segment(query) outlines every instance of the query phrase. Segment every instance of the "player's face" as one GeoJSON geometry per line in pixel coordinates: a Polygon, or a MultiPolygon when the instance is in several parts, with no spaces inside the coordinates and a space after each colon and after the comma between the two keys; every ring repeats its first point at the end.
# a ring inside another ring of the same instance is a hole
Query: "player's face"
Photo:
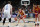
{"type": "Polygon", "coordinates": [[[21,11],[21,9],[18,10],[21,11]]]}
{"type": "Polygon", "coordinates": [[[9,4],[11,4],[10,2],[9,4]]]}

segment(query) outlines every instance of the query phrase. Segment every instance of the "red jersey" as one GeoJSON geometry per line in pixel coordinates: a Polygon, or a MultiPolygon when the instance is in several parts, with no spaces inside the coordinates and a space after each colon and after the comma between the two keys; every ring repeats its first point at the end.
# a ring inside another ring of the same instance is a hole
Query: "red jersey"
{"type": "Polygon", "coordinates": [[[22,11],[22,9],[20,13],[19,11],[20,15],[24,15],[24,13],[22,11]]]}
{"type": "Polygon", "coordinates": [[[39,8],[37,6],[34,10],[35,13],[38,13],[39,8]]]}
{"type": "Polygon", "coordinates": [[[40,9],[39,7],[38,12],[40,15],[40,9]]]}

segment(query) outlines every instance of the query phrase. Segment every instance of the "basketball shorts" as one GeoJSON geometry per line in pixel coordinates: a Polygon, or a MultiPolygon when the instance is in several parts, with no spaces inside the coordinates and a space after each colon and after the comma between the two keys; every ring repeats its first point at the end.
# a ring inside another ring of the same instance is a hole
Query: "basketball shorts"
{"type": "Polygon", "coordinates": [[[35,14],[36,19],[38,16],[38,14],[35,14]]]}
{"type": "Polygon", "coordinates": [[[21,15],[20,19],[25,18],[26,18],[26,15],[25,15],[22,17],[21,15]]]}
{"type": "Polygon", "coordinates": [[[11,18],[11,16],[9,12],[4,12],[4,18],[11,18]]]}

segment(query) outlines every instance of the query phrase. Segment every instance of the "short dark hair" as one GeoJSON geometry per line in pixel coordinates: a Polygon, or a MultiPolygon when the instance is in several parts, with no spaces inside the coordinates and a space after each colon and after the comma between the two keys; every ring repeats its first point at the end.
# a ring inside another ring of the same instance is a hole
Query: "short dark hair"
{"type": "Polygon", "coordinates": [[[10,2],[12,1],[8,1],[8,4],[12,3],[10,2]]]}

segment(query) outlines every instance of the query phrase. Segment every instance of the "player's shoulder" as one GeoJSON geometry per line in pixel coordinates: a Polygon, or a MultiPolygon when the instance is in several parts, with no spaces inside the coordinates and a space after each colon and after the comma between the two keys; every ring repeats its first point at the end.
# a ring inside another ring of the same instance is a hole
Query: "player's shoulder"
{"type": "Polygon", "coordinates": [[[22,12],[25,12],[23,9],[22,12]]]}
{"type": "Polygon", "coordinates": [[[12,5],[9,6],[12,7],[12,5]]]}
{"type": "Polygon", "coordinates": [[[9,4],[4,5],[7,6],[9,4]]]}

